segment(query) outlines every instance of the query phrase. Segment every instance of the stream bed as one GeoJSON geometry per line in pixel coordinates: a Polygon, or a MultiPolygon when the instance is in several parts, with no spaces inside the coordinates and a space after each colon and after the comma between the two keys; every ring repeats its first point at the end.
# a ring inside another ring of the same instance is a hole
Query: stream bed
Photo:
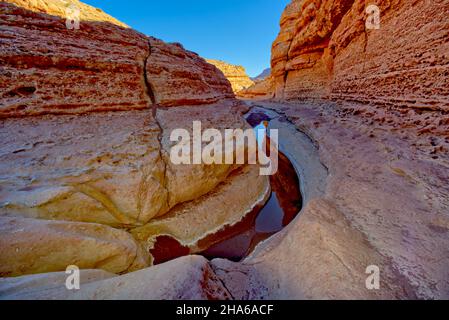
{"type": "MultiPolygon", "coordinates": [[[[299,179],[294,167],[288,158],[279,151],[278,156],[278,172],[270,177],[270,183],[272,191],[271,196],[264,206],[256,207],[238,223],[224,228],[218,232],[199,241],[198,248],[206,248],[197,254],[202,255],[209,259],[222,258],[234,261],[240,261],[249,255],[258,244],[281,230],[295,218],[302,208],[302,198],[299,179]]],[[[168,236],[159,236],[151,252],[155,265],[190,253],[189,248],[183,246],[176,240],[168,236]]],[[[266,127],[270,118],[264,113],[259,112],[248,115],[247,121],[255,130],[266,127]]]]}

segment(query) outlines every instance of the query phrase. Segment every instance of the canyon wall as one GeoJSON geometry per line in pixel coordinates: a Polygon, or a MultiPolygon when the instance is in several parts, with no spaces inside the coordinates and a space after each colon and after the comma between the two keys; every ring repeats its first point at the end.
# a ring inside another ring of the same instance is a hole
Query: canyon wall
{"type": "Polygon", "coordinates": [[[271,74],[271,68],[266,68],[268,69],[263,70],[263,72],[257,76],[253,78],[250,79],[256,82],[262,81],[269,77],[271,74]]]}
{"type": "Polygon", "coordinates": [[[448,89],[449,57],[449,21],[447,17],[449,6],[448,1],[412,0],[371,1],[359,0],[294,0],[287,7],[281,18],[281,30],[272,47],[272,73],[274,77],[276,99],[293,99],[314,97],[375,104],[383,106],[390,106],[442,111],[449,111],[448,89]],[[380,10],[380,29],[365,28],[365,23],[372,15],[365,11],[368,6],[375,4],[380,10]]]}
{"type": "Polygon", "coordinates": [[[265,100],[274,98],[274,80],[273,76],[269,75],[268,77],[262,80],[258,81],[250,87],[246,89],[241,90],[237,95],[239,98],[257,100],[265,100]]]}
{"type": "MultiPolygon", "coordinates": [[[[147,37],[131,29],[125,28],[109,22],[116,20],[103,18],[107,22],[89,21],[97,19],[95,14],[92,19],[90,13],[97,11],[86,5],[81,6],[81,22],[79,31],[66,29],[65,18],[32,11],[2,2],[2,10],[0,15],[2,44],[0,52],[0,62],[2,66],[0,74],[0,117],[46,114],[51,113],[82,113],[94,111],[133,110],[145,109],[153,101],[163,106],[210,103],[233,96],[228,82],[220,72],[197,55],[184,49],[179,44],[166,44],[159,40],[147,37]]],[[[63,10],[54,9],[55,3],[50,3],[50,13],[65,15],[63,10]]],[[[40,11],[45,11],[48,7],[42,6],[40,11]]],[[[20,4],[24,1],[11,1],[20,4]]]]}
{"type": "Polygon", "coordinates": [[[67,265],[75,264],[84,269],[100,269],[119,274],[143,268],[154,263],[150,251],[158,235],[171,236],[194,252],[198,241],[212,233],[240,220],[255,206],[264,204],[270,191],[268,178],[259,176],[257,168],[230,164],[174,165],[170,160],[171,130],[183,127],[191,133],[193,120],[202,121],[203,128],[248,128],[240,113],[246,110],[235,98],[230,84],[221,71],[194,53],[175,43],[171,44],[139,33],[94,8],[75,1],[11,1],[0,3],[0,134],[2,142],[0,149],[0,274],[4,277],[65,270],[67,265]],[[77,5],[81,14],[79,29],[67,29],[65,16],[67,4],[77,5]],[[215,211],[215,205],[235,199],[232,210],[215,211]],[[252,181],[257,186],[250,195],[241,191],[245,181],[252,181]],[[182,222],[177,230],[172,227],[173,217],[182,222]],[[208,223],[194,224],[205,217],[208,223]],[[150,223],[157,218],[157,229],[150,223]],[[136,228],[141,228],[146,232],[132,232],[136,228]],[[183,210],[175,209],[179,205],[185,205],[183,210]],[[186,233],[181,226],[190,226],[186,233]]]}
{"type": "Polygon", "coordinates": [[[251,87],[254,83],[247,74],[244,67],[235,65],[229,64],[225,62],[217,60],[207,59],[207,62],[215,66],[223,72],[224,76],[228,79],[231,84],[234,93],[237,93],[247,88],[251,87]]]}

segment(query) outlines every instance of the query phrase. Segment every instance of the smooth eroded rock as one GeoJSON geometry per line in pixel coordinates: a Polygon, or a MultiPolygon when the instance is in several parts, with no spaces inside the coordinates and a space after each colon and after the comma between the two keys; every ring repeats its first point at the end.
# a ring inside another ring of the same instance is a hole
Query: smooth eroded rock
{"type": "Polygon", "coordinates": [[[272,47],[272,73],[274,77],[276,99],[317,98],[329,97],[333,99],[366,103],[374,103],[384,107],[388,106],[447,111],[449,106],[447,77],[449,56],[447,54],[449,43],[447,39],[448,22],[446,13],[449,8],[446,1],[421,1],[417,3],[410,0],[394,1],[396,2],[374,1],[367,3],[362,0],[316,1],[294,0],[286,8],[281,19],[281,30],[272,47]],[[380,14],[380,25],[378,29],[366,28],[366,20],[371,18],[366,12],[368,5],[376,5],[380,14]]]}
{"type": "Polygon", "coordinates": [[[137,225],[147,222],[153,217],[167,212],[167,191],[165,187],[165,165],[160,156],[160,148],[158,138],[160,131],[153,118],[150,111],[131,111],[129,112],[99,113],[84,115],[66,115],[8,119],[2,120],[0,131],[3,141],[0,154],[0,214],[11,214],[38,218],[92,222],[116,226],[137,225]]]}
{"type": "Polygon", "coordinates": [[[263,206],[270,195],[269,178],[259,175],[259,167],[255,165],[248,165],[234,172],[221,184],[210,193],[193,201],[177,206],[161,218],[154,219],[144,226],[131,230],[135,238],[141,242],[144,249],[149,252],[153,249],[159,237],[166,236],[176,240],[181,245],[189,249],[186,253],[195,253],[206,249],[215,243],[211,241],[201,242],[201,241],[227,227],[231,227],[241,221],[246,215],[251,213],[254,208],[263,206]]]}
{"type": "MultiPolygon", "coordinates": [[[[36,300],[46,299],[93,300],[208,300],[226,300],[232,297],[215,274],[205,258],[197,256],[188,256],[171,261],[167,263],[124,275],[103,280],[97,278],[97,281],[81,284],[80,290],[69,291],[65,287],[65,279],[60,279],[53,274],[46,274],[40,275],[47,289],[42,291],[29,290],[33,279],[29,276],[12,279],[0,279],[0,292],[3,299],[29,299],[36,300]],[[53,282],[49,289],[49,282],[53,282]]],[[[84,278],[87,275],[82,273],[80,277],[84,278]]]]}
{"type": "Polygon", "coordinates": [[[60,271],[64,271],[69,265],[75,265],[82,269],[100,269],[114,273],[122,273],[140,269],[148,265],[148,256],[127,232],[98,224],[58,221],[53,221],[14,217],[0,217],[0,273],[1,277],[60,271]]]}

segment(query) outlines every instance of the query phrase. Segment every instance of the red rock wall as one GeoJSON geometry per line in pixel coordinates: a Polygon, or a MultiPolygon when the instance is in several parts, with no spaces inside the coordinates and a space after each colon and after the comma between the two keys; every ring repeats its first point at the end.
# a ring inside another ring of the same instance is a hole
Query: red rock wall
{"type": "Polygon", "coordinates": [[[231,86],[219,70],[205,62],[205,60],[175,44],[167,44],[159,40],[147,37],[131,29],[125,28],[109,22],[81,21],[79,30],[67,30],[65,18],[36,12],[5,2],[0,2],[0,117],[20,116],[53,113],[81,113],[95,111],[120,110],[131,110],[147,108],[150,103],[147,87],[148,81],[159,104],[166,106],[201,104],[213,102],[223,98],[233,97],[231,86]],[[143,74],[146,65],[147,77],[143,74]]]}
{"type": "Polygon", "coordinates": [[[273,45],[272,54],[272,67],[275,78],[276,98],[281,99],[291,99],[307,97],[320,97],[386,105],[404,106],[449,111],[449,20],[446,15],[449,10],[449,1],[441,0],[393,0],[389,1],[373,0],[368,1],[362,0],[294,0],[286,9],[281,19],[281,32],[273,45]],[[381,25],[379,30],[365,29],[366,14],[364,9],[371,4],[377,4],[381,13],[381,25]]]}
{"type": "Polygon", "coordinates": [[[334,33],[332,43],[335,58],[334,63],[334,72],[331,91],[333,98],[354,100],[364,102],[372,102],[449,111],[449,1],[422,0],[418,1],[402,0],[404,1],[376,1],[381,11],[381,26],[379,30],[369,30],[365,33],[363,28],[364,22],[359,19],[363,17],[364,7],[363,2],[357,1],[334,33]],[[354,38],[349,43],[348,34],[354,38]]]}
{"type": "Polygon", "coordinates": [[[150,38],[151,52],[146,66],[147,76],[154,93],[155,102],[162,106],[192,105],[216,102],[221,99],[234,97],[230,82],[225,77],[216,67],[208,63],[202,58],[195,53],[185,50],[180,43],[168,44],[160,40],[154,38],[150,38]]]}
{"type": "Polygon", "coordinates": [[[5,3],[1,3],[0,23],[2,27],[0,31],[2,42],[0,50],[0,113],[0,117],[31,115],[50,113],[73,113],[90,111],[140,109],[145,108],[148,104],[144,94],[143,71],[143,61],[147,55],[148,47],[145,37],[129,29],[121,28],[109,23],[93,22],[82,22],[80,30],[68,30],[63,19],[41,13],[37,13],[5,3]]]}

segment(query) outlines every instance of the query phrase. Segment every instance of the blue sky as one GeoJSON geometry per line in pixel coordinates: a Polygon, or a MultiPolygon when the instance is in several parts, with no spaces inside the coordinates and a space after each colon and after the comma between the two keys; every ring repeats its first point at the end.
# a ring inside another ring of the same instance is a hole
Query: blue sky
{"type": "Polygon", "coordinates": [[[142,33],[154,36],[168,42],[180,42],[188,49],[196,52],[205,58],[218,59],[234,64],[243,65],[250,76],[256,76],[270,65],[271,44],[276,37],[279,30],[279,21],[283,10],[290,0],[134,0],[127,1],[118,0],[81,0],[84,2],[99,8],[142,33]]]}

